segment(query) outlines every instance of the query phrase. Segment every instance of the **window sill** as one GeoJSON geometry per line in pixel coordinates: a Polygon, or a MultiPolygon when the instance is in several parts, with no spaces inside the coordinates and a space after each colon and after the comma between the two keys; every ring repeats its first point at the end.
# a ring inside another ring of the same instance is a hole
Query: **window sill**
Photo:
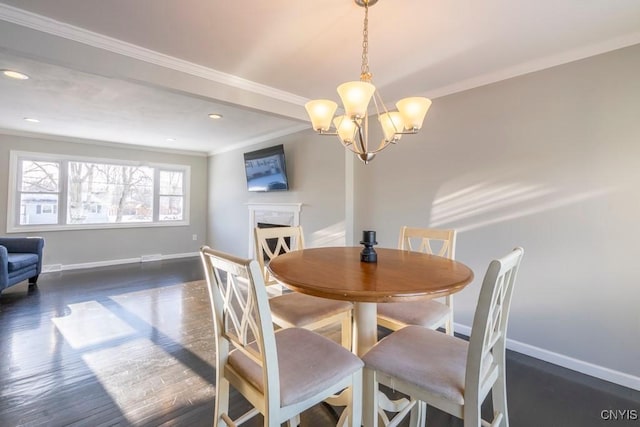
{"type": "Polygon", "coordinates": [[[165,222],[145,223],[130,223],[108,224],[86,224],[64,225],[46,225],[42,224],[27,226],[7,226],[7,233],[45,232],[84,230],[118,229],[143,228],[169,227],[186,226],[190,225],[189,221],[169,221],[165,222]]]}

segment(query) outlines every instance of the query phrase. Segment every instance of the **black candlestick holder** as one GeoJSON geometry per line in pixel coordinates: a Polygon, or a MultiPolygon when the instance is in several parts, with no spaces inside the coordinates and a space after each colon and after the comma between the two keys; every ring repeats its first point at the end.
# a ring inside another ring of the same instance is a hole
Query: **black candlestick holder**
{"type": "Polygon", "coordinates": [[[364,230],[363,233],[362,241],[359,242],[364,245],[364,249],[361,252],[361,262],[373,263],[377,263],[377,254],[374,249],[373,246],[377,244],[376,237],[376,232],[371,230],[364,230]]]}

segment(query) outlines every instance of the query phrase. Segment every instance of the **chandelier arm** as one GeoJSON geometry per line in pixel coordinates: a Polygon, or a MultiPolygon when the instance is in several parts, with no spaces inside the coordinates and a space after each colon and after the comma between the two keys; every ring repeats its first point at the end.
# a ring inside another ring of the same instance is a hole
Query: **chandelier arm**
{"type": "Polygon", "coordinates": [[[369,152],[375,154],[382,151],[391,145],[391,142],[386,141],[383,139],[382,139],[379,147],[375,150],[369,152]]]}
{"type": "Polygon", "coordinates": [[[377,149],[374,151],[372,152],[376,153],[383,150],[389,145],[390,145],[392,141],[387,141],[383,138],[380,143],[377,149]]]}
{"type": "Polygon", "coordinates": [[[396,134],[407,135],[417,134],[419,130],[417,129],[408,129],[410,130],[405,130],[396,132],[396,134]]]}
{"type": "Polygon", "coordinates": [[[326,131],[321,129],[317,131],[318,135],[325,136],[334,136],[338,135],[338,132],[336,131],[326,131]]]}
{"type": "Polygon", "coordinates": [[[358,147],[360,151],[356,151],[360,154],[367,153],[367,144],[366,139],[363,135],[363,130],[362,123],[357,121],[355,121],[355,122],[357,129],[357,140],[358,144],[357,149],[358,147]]]}
{"type": "Polygon", "coordinates": [[[388,113],[388,111],[384,102],[379,92],[379,91],[376,90],[373,97],[373,100],[377,115],[378,115],[379,118],[381,116],[380,109],[378,105],[378,101],[382,106],[382,110],[383,108],[384,113],[388,113]]]}
{"type": "Polygon", "coordinates": [[[388,147],[391,143],[388,143],[384,144],[385,142],[386,141],[382,140],[380,146],[375,150],[371,151],[361,152],[354,148],[356,144],[350,143],[345,143],[341,141],[340,141],[344,148],[349,150],[350,151],[355,154],[376,154],[382,151],[388,147]]]}
{"type": "Polygon", "coordinates": [[[341,141],[340,140],[341,146],[342,144],[344,148],[349,150],[350,151],[355,154],[363,154],[367,153],[371,154],[375,154],[380,152],[387,148],[390,144],[388,143],[382,147],[377,149],[373,151],[361,152],[354,148],[355,144],[351,143],[345,143],[341,141]]]}
{"type": "Polygon", "coordinates": [[[340,141],[344,148],[349,150],[350,151],[355,154],[361,154],[361,153],[354,149],[354,144],[352,143],[345,143],[341,141],[340,141]]]}
{"type": "MultiPolygon", "coordinates": [[[[389,114],[387,107],[377,89],[373,98],[374,104],[378,118],[381,119],[381,115],[380,110],[378,105],[378,101],[379,101],[385,114],[389,114]],[[375,99],[377,95],[377,100],[375,99]]],[[[394,133],[399,135],[410,134],[416,134],[418,130],[411,130],[405,131],[402,127],[399,131],[395,123],[392,119],[391,124],[394,130],[394,133]]],[[[394,143],[398,142],[394,139],[388,143],[394,143]]]]}

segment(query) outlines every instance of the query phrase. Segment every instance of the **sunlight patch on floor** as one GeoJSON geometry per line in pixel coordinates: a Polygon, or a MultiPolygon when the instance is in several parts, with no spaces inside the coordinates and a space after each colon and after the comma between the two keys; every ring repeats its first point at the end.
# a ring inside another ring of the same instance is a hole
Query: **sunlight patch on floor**
{"type": "Polygon", "coordinates": [[[184,329],[184,323],[188,318],[184,316],[183,306],[185,305],[185,298],[194,298],[184,295],[184,286],[191,286],[191,284],[180,284],[147,290],[130,292],[111,296],[110,299],[117,303],[118,305],[134,315],[139,320],[144,322],[149,326],[174,340],[181,340],[184,329]]]}
{"type": "Polygon", "coordinates": [[[88,301],[69,305],[68,306],[70,313],[63,317],[54,318],[51,320],[72,348],[76,349],[80,349],[101,344],[115,339],[127,337],[136,333],[135,329],[126,323],[97,301],[88,301]]]}
{"type": "Polygon", "coordinates": [[[166,408],[191,406],[212,398],[215,393],[215,387],[199,376],[174,357],[148,339],[140,338],[104,349],[85,353],[82,357],[103,387],[126,416],[133,426],[157,415],[155,408],[159,406],[166,408]]]}

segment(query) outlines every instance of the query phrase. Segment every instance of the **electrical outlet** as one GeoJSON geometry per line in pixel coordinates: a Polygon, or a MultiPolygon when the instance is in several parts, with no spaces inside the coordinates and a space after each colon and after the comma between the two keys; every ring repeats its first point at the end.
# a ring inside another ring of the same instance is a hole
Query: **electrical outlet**
{"type": "Polygon", "coordinates": [[[192,240],[195,241],[197,241],[197,234],[193,234],[192,236],[192,240]]]}

